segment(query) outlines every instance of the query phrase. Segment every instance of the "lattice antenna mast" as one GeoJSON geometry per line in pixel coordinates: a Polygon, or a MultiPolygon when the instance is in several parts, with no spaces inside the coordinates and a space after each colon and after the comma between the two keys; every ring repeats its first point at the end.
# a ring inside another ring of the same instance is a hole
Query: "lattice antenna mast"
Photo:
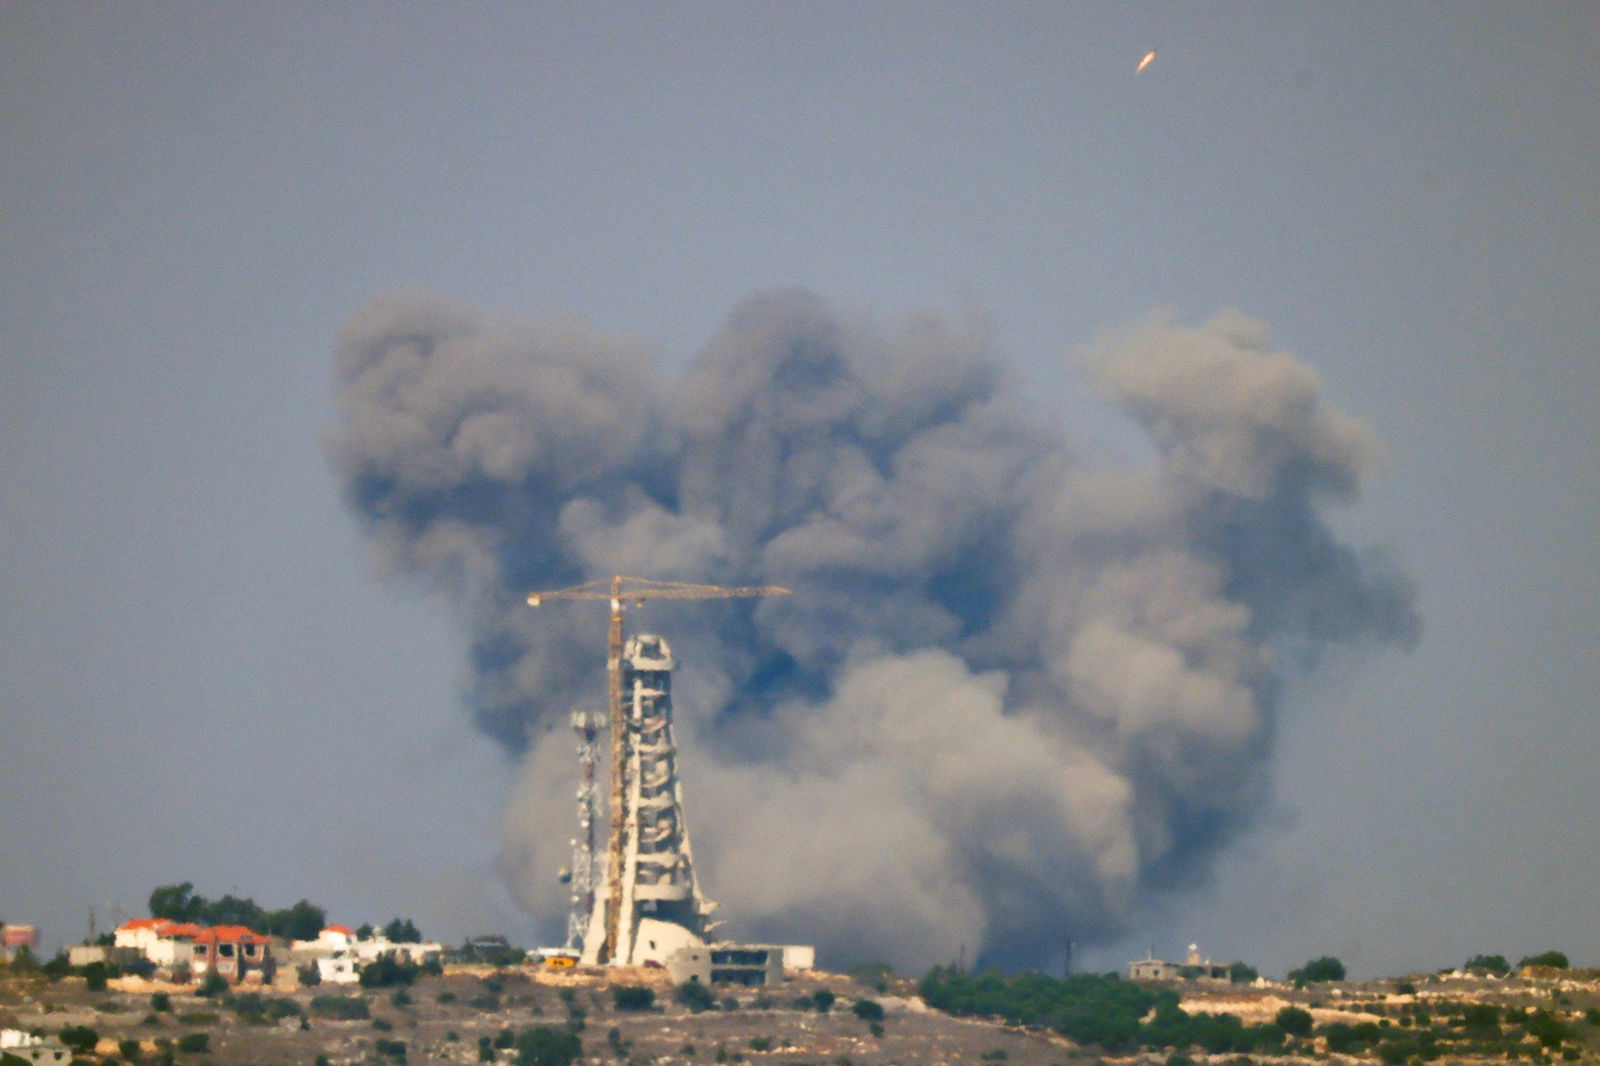
{"type": "Polygon", "coordinates": [[[573,711],[571,723],[576,734],[580,771],[579,786],[576,794],[578,813],[578,835],[572,840],[573,854],[571,874],[571,902],[565,947],[573,951],[580,950],[594,906],[596,891],[596,882],[594,858],[596,803],[595,767],[598,760],[597,734],[602,725],[601,716],[583,710],[573,711]]]}
{"type": "Polygon", "coordinates": [[[548,601],[566,600],[609,601],[610,611],[607,647],[608,713],[611,736],[611,768],[606,880],[607,885],[605,938],[595,958],[601,963],[609,962],[615,955],[619,934],[622,906],[622,868],[625,849],[626,802],[625,771],[628,755],[621,666],[623,650],[623,614],[626,609],[642,607],[647,600],[658,599],[694,600],[759,597],[789,594],[789,589],[777,586],[720,587],[714,585],[659,581],[619,575],[562,589],[531,593],[526,598],[530,606],[537,607],[548,601]]]}

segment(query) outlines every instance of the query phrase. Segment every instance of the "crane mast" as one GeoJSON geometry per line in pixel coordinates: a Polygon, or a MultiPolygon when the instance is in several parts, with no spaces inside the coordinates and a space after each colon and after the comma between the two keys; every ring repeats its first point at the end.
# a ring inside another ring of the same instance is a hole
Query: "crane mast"
{"type": "Polygon", "coordinates": [[[597,949],[586,943],[584,954],[603,964],[615,960],[621,934],[624,883],[623,868],[627,848],[626,829],[629,822],[628,791],[629,735],[627,709],[625,705],[623,671],[624,637],[623,616],[625,609],[642,607],[647,600],[696,600],[759,597],[788,594],[790,590],[779,586],[722,587],[714,585],[659,581],[618,575],[562,589],[529,593],[527,604],[536,608],[548,601],[608,601],[610,608],[607,642],[607,679],[611,761],[609,817],[605,882],[606,888],[603,943],[597,949]]]}

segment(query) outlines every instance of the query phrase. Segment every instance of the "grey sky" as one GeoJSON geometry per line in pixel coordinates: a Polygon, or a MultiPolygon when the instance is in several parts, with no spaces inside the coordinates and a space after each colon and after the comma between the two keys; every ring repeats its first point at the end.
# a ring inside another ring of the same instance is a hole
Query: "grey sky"
{"type": "Polygon", "coordinates": [[[440,937],[501,928],[528,942],[557,934],[520,917],[493,871],[498,820],[515,769],[472,726],[455,689],[460,636],[440,603],[379,581],[325,459],[336,331],[374,295],[409,284],[533,316],[566,312],[659,346],[668,365],[686,364],[752,289],[798,284],[891,326],[920,307],[988,315],[998,348],[1065,432],[1102,453],[1144,459],[1138,435],[1069,373],[1071,353],[1164,307],[1185,324],[1237,307],[1317,370],[1330,401],[1369,424],[1391,464],[1335,523],[1356,542],[1392,545],[1419,583],[1423,636],[1414,652],[1332,653],[1287,689],[1264,824],[1224,858],[1214,885],[1155,902],[1135,933],[1080,960],[1099,969],[1188,943],[1277,972],[1328,951],[1365,973],[1451,965],[1480,950],[1515,956],[1553,947],[1597,965],[1600,636],[1599,313],[1600,21],[1591,5],[681,5],[636,7],[5,4],[0,10],[0,919],[41,923],[50,944],[79,937],[89,905],[137,912],[153,885],[183,879],[280,906],[307,895],[347,922],[407,915],[440,937]]]}

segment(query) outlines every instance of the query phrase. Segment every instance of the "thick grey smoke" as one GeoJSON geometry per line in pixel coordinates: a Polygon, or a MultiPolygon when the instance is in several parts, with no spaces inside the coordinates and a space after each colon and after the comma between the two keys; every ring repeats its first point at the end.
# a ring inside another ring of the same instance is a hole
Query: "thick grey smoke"
{"type": "Polygon", "coordinates": [[[1328,406],[1312,369],[1269,345],[1265,326],[1229,311],[1196,329],[1154,323],[1084,353],[1091,379],[1148,433],[1156,459],[1135,470],[1075,454],[989,352],[983,325],[919,318],[891,335],[844,317],[803,291],[751,297],[683,375],[663,375],[649,346],[571,323],[526,326],[413,290],[375,301],[342,332],[337,362],[341,424],[328,443],[336,469],[388,572],[421,579],[452,601],[469,636],[465,689],[478,723],[525,763],[504,824],[504,866],[513,889],[555,931],[565,902],[553,873],[566,862],[575,764],[564,722],[571,707],[602,702],[604,610],[592,603],[529,610],[525,592],[623,573],[674,580],[789,585],[790,598],[650,606],[630,623],[667,634],[683,662],[678,709],[689,818],[707,891],[722,902],[735,936],[817,942],[832,963],[877,956],[911,968],[953,958],[960,947],[1006,964],[1042,963],[1066,935],[1084,942],[1119,933],[1143,892],[1204,875],[1208,858],[1261,808],[1281,662],[1308,662],[1327,642],[1411,643],[1418,629],[1409,580],[1385,559],[1341,545],[1322,517],[1324,506],[1352,501],[1380,452],[1365,426],[1328,406]]]}

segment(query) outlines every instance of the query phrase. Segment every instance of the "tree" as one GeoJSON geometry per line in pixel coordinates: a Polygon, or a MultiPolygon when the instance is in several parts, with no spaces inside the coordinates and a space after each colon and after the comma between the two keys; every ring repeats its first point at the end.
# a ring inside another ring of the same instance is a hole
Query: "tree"
{"type": "Polygon", "coordinates": [[[1328,981],[1343,981],[1346,974],[1344,966],[1336,957],[1323,956],[1307,962],[1303,967],[1290,971],[1287,977],[1290,982],[1302,988],[1305,984],[1328,981]]]}
{"type": "Polygon", "coordinates": [[[697,981],[688,981],[678,986],[674,993],[675,1002],[686,1007],[693,1013],[700,1013],[714,1007],[714,996],[705,985],[697,981]]]}
{"type": "Polygon", "coordinates": [[[868,999],[860,999],[855,1002],[851,1008],[857,1017],[864,1021],[872,1022],[881,1021],[885,1015],[884,1009],[878,1002],[868,999]]]}
{"type": "Polygon", "coordinates": [[[182,1035],[179,1039],[176,1046],[179,1052],[188,1052],[203,1053],[209,1051],[209,1034],[205,1032],[190,1032],[182,1035]]]}
{"type": "Polygon", "coordinates": [[[326,923],[326,914],[323,908],[317,906],[302,898],[288,909],[274,912],[268,917],[266,932],[294,940],[314,940],[326,923]]]}
{"type": "Polygon", "coordinates": [[[1519,969],[1531,966],[1561,969],[1567,969],[1570,965],[1567,957],[1563,952],[1551,950],[1537,955],[1525,957],[1518,962],[1519,969]]]}
{"type": "Polygon", "coordinates": [[[582,1052],[581,1040],[574,1034],[543,1026],[536,1026],[523,1032],[516,1040],[518,1066],[569,1066],[582,1052]]]}
{"type": "Polygon", "coordinates": [[[610,991],[617,1011],[630,1012],[648,1011],[654,1007],[654,991],[648,987],[612,985],[610,991]]]}
{"type": "Polygon", "coordinates": [[[1285,1006],[1276,1013],[1275,1022],[1285,1033],[1293,1036],[1304,1037],[1311,1033],[1313,1025],[1313,1016],[1306,1010],[1292,1006],[1285,1006]]]}
{"type": "Polygon", "coordinates": [[[422,935],[412,920],[408,919],[403,920],[397,917],[387,924],[383,930],[384,935],[392,942],[401,943],[414,943],[421,942],[422,935]]]}
{"type": "Polygon", "coordinates": [[[383,955],[362,967],[359,976],[359,984],[365,988],[373,988],[412,984],[415,980],[420,968],[413,963],[398,961],[389,955],[383,955]]]}
{"type": "Polygon", "coordinates": [[[198,919],[205,902],[202,898],[193,896],[193,883],[186,881],[176,885],[160,886],[151,893],[148,903],[152,916],[178,922],[192,922],[198,919]]]}
{"type": "Polygon", "coordinates": [[[1485,973],[1499,976],[1503,976],[1509,973],[1510,967],[1504,956],[1496,954],[1490,955],[1479,954],[1469,959],[1464,968],[1468,972],[1485,973]]]}

